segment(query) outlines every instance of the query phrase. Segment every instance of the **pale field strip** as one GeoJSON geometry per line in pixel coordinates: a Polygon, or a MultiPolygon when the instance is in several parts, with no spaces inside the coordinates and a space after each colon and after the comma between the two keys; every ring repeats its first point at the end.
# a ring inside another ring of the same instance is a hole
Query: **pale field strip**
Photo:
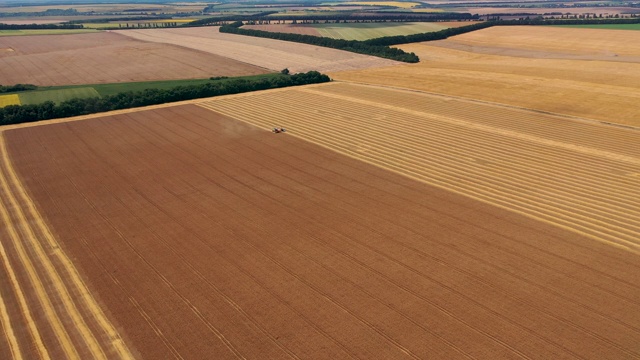
{"type": "MultiPolygon", "coordinates": [[[[429,113],[429,106],[442,109],[441,97],[421,94],[423,108],[402,102],[403,97],[415,93],[357,85],[333,83],[306,89],[291,89],[286,95],[266,93],[212,99],[201,105],[220,113],[263,128],[283,126],[290,130],[287,135],[296,136],[375,165],[383,167],[430,184],[449,190],[574,231],[598,240],[635,252],[640,252],[640,162],[637,151],[620,152],[616,147],[634,147],[633,142],[607,146],[589,147],[590,137],[581,135],[580,126],[593,126],[561,118],[544,132],[531,132],[526,123],[551,115],[462,100],[450,101],[445,107],[463,107],[470,115],[449,116],[429,113]],[[509,127],[484,123],[473,117],[474,113],[489,114],[496,109],[511,116],[510,121],[519,125],[509,127]],[[578,142],[564,142],[553,139],[552,132],[562,131],[568,124],[578,142]],[[378,93],[367,99],[367,89],[378,93]]],[[[612,145],[620,138],[635,138],[635,131],[602,126],[602,138],[609,138],[612,145]]]]}
{"type": "MultiPolygon", "coordinates": [[[[90,293],[71,261],[62,250],[23,187],[12,165],[5,145],[3,133],[0,131],[0,207],[1,221],[9,236],[0,246],[3,266],[9,275],[12,291],[18,299],[21,314],[9,314],[0,310],[4,326],[9,325],[6,334],[14,360],[28,357],[21,349],[36,348],[39,358],[44,359],[56,358],[79,359],[89,357],[93,359],[110,359],[115,358],[128,359],[133,357],[113,326],[106,317],[90,293]],[[32,343],[26,339],[22,346],[10,327],[12,316],[25,317],[32,343]],[[48,352],[44,332],[47,327],[51,328],[56,341],[65,355],[58,354],[54,357],[48,352]],[[40,307],[45,314],[46,324],[34,321],[30,309],[40,307]],[[15,273],[26,273],[29,282],[19,280],[15,273]],[[14,248],[18,256],[8,256],[9,248],[14,248]],[[98,328],[98,334],[93,329],[98,328]]],[[[6,307],[3,302],[1,310],[6,307]]]]}
{"type": "Polygon", "coordinates": [[[568,32],[564,29],[541,27],[504,27],[486,29],[434,42],[408,44],[400,46],[404,51],[416,53],[421,59],[421,63],[387,68],[328,73],[335,80],[391,86],[486,101],[587,119],[640,127],[640,109],[637,105],[640,98],[640,31],[578,29],[568,32]]]}
{"type": "Polygon", "coordinates": [[[640,34],[636,31],[630,31],[606,29],[572,28],[565,28],[530,26],[501,27],[497,26],[456,36],[448,40],[469,45],[482,45],[487,46],[526,49],[581,54],[595,54],[606,53],[611,55],[628,56],[635,56],[640,55],[640,34]]]}
{"type": "Polygon", "coordinates": [[[180,29],[150,29],[113,31],[138,40],[171,44],[207,52],[264,68],[277,71],[287,68],[293,73],[314,70],[321,72],[350,70],[389,66],[401,64],[395,61],[333,49],[310,45],[278,40],[231,34],[219,33],[217,27],[199,27],[180,29]]]}

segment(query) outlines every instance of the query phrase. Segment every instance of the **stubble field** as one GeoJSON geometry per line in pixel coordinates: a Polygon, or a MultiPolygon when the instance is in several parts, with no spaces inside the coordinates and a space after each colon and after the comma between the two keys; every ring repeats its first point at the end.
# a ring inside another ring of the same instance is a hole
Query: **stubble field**
{"type": "Polygon", "coordinates": [[[271,71],[264,68],[208,53],[173,45],[143,42],[113,33],[97,33],[93,34],[23,36],[0,37],[0,49],[11,49],[11,51],[0,51],[0,78],[3,84],[27,83],[45,86],[106,83],[196,78],[207,78],[213,76],[237,76],[263,74],[271,71]]]}
{"type": "Polygon", "coordinates": [[[640,100],[640,62],[639,31],[581,29],[561,29],[553,27],[493,27],[440,41],[402,45],[401,49],[416,53],[421,59],[421,63],[384,69],[371,69],[366,71],[338,72],[330,74],[334,79],[396,87],[499,103],[529,109],[625,125],[640,126],[640,108],[636,105],[640,100]]]}
{"type": "Polygon", "coordinates": [[[386,67],[401,64],[395,61],[322,47],[276,40],[231,34],[219,33],[217,27],[197,27],[181,29],[151,29],[118,31],[118,33],[143,41],[179,45],[243,62],[257,66],[277,71],[287,68],[294,73],[314,70],[324,72],[386,67]]]}
{"type": "MultiPolygon", "coordinates": [[[[65,251],[69,254],[132,352],[144,358],[423,358],[637,358],[640,321],[637,254],[403,176],[303,140],[312,139],[302,126],[292,123],[288,134],[279,135],[191,104],[88,120],[7,130],[2,135],[7,146],[3,174],[10,164],[65,251]]],[[[328,143],[332,138],[359,137],[347,124],[361,117],[345,110],[343,135],[318,132],[328,143]]],[[[238,96],[229,99],[267,111],[260,95],[251,98],[238,96]]],[[[10,296],[3,293],[8,314],[20,314],[10,296]]],[[[312,100],[306,112],[312,125],[318,116],[312,100]]],[[[374,127],[393,120],[371,119],[374,127]]],[[[422,147],[436,151],[436,145],[425,141],[422,147]]],[[[224,102],[202,104],[208,107],[224,107],[224,102]]],[[[244,121],[244,107],[238,108],[238,118],[244,121]]],[[[321,86],[308,91],[334,92],[321,86]]],[[[43,339],[53,342],[51,333],[43,332],[43,339]]],[[[7,245],[12,252],[20,237],[7,245]]],[[[11,196],[16,187],[9,187],[4,196],[11,196]]],[[[18,337],[18,343],[28,344],[28,338],[18,337]]],[[[286,95],[287,90],[263,93],[286,95]]],[[[14,214],[25,204],[7,210],[14,214]]],[[[462,149],[476,146],[459,142],[462,149]]],[[[543,162],[535,157],[530,164],[543,162]]]]}

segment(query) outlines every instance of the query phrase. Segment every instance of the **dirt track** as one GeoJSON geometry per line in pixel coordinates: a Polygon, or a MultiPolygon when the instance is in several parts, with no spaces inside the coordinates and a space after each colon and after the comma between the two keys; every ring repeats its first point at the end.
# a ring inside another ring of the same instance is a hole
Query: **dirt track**
{"type": "Polygon", "coordinates": [[[9,153],[19,175],[67,253],[72,257],[131,347],[148,359],[184,356],[188,358],[348,358],[566,358],[619,359],[640,357],[640,296],[638,255],[400,176],[284,134],[279,135],[219,116],[208,110],[191,105],[120,115],[108,118],[15,129],[5,132],[9,153]]]}

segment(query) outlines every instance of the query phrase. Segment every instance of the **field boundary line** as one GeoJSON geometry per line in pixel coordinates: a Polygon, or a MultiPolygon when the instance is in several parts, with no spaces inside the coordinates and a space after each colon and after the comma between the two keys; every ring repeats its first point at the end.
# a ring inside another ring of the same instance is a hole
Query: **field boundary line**
{"type": "MultiPolygon", "coordinates": [[[[92,318],[96,320],[104,333],[108,335],[112,345],[121,357],[132,358],[131,354],[121,341],[115,340],[120,338],[117,333],[95,301],[73,265],[53,236],[35,207],[34,203],[27,194],[12,166],[4,139],[4,134],[0,133],[0,152],[2,152],[2,161],[8,174],[3,174],[1,180],[4,187],[9,190],[8,183],[12,182],[18,195],[11,194],[10,189],[8,192],[10,201],[15,205],[15,212],[23,223],[27,233],[26,235],[46,272],[56,289],[56,294],[62,302],[64,308],[73,321],[75,329],[82,334],[82,340],[95,358],[108,358],[101,345],[88,326],[70,293],[70,289],[65,283],[50,258],[44,253],[43,246],[35,232],[38,232],[44,237],[51,249],[55,249],[54,253],[57,257],[71,282],[71,286],[78,291],[86,309],[90,312],[92,318]],[[32,222],[27,221],[28,217],[24,214],[19,197],[26,206],[32,218],[32,222]],[[36,229],[32,228],[34,221],[36,229]]],[[[71,353],[75,353],[76,348],[68,349],[71,353]]],[[[47,295],[45,290],[43,296],[47,295]]]]}
{"type": "Polygon", "coordinates": [[[593,119],[542,110],[495,102],[442,93],[431,92],[423,90],[399,87],[397,86],[363,82],[359,82],[350,80],[332,80],[332,82],[349,84],[358,86],[380,88],[385,88],[399,91],[417,93],[447,99],[454,99],[468,102],[488,105],[498,107],[518,110],[541,114],[560,118],[567,120],[595,125],[609,126],[632,131],[640,131],[640,126],[635,126],[623,124],[619,124],[602,120],[593,119]]]}
{"type": "Polygon", "coordinates": [[[280,92],[289,90],[293,87],[297,88],[306,87],[314,87],[325,86],[332,83],[321,83],[317,84],[308,84],[304,85],[254,91],[203,98],[166,103],[133,108],[123,109],[77,116],[23,123],[18,124],[0,125],[0,133],[15,129],[25,128],[78,121],[88,120],[92,119],[144,111],[194,104],[197,105],[200,103],[210,101],[219,97],[231,98],[247,96],[258,93],[271,92],[280,92]]]}

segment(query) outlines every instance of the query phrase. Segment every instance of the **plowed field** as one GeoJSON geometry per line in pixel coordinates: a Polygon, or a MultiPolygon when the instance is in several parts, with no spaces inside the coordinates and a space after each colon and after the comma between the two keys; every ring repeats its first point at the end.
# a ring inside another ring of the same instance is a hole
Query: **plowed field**
{"type": "MultiPolygon", "coordinates": [[[[636,231],[637,186],[638,151],[623,144],[638,140],[634,132],[542,117],[539,123],[524,113],[514,118],[472,116],[463,120],[459,115],[478,110],[471,105],[410,92],[391,98],[386,89],[333,84],[219,98],[204,105],[244,120],[266,119],[258,128],[192,104],[81,121],[14,129],[3,132],[8,152],[1,170],[15,169],[14,185],[1,187],[7,197],[23,186],[22,204],[31,198],[60,244],[60,251],[68,254],[132,351],[147,359],[182,358],[444,358],[553,358],[628,359],[640,357],[640,267],[637,254],[627,248],[589,237],[427,184],[429,177],[447,176],[446,185],[475,189],[520,187],[522,194],[492,192],[509,204],[573,201],[574,216],[557,209],[558,217],[578,222],[600,211],[592,222],[609,221],[617,232],[636,231]],[[289,133],[273,135],[266,124],[288,126],[289,133]],[[360,158],[410,175],[420,181],[365,163],[360,158]],[[573,137],[545,126],[571,126],[573,137]],[[578,196],[590,197],[592,212],[582,206],[578,196]],[[494,184],[489,178],[500,171],[504,181],[494,184]],[[275,105],[278,116],[268,115],[275,105]],[[326,147],[352,155],[346,157],[326,147]]],[[[23,329],[12,286],[2,282],[3,329],[23,329]]],[[[0,339],[3,345],[12,341],[28,343],[28,333],[17,331],[0,339]]],[[[13,269],[13,254],[4,258],[3,273],[13,269]]],[[[25,206],[11,206],[5,210],[13,215],[25,206]]],[[[53,341],[51,332],[42,330],[45,341],[53,341]]],[[[27,293],[25,303],[38,308],[27,293]]]]}
{"type": "Polygon", "coordinates": [[[149,29],[120,31],[119,33],[139,40],[177,45],[221,56],[276,71],[287,68],[294,73],[314,70],[322,72],[376,68],[402,64],[395,61],[328,48],[284,41],[232,34],[220,33],[217,27],[196,27],[181,29],[149,29]]]}
{"type": "Polygon", "coordinates": [[[333,79],[399,87],[493,102],[531,109],[626,125],[640,126],[640,59],[640,31],[581,29],[565,29],[541,27],[493,27],[440,41],[404,45],[399,46],[406,51],[415,52],[422,60],[418,64],[361,71],[338,72],[330,74],[333,79]]]}
{"type": "Polygon", "coordinates": [[[3,84],[27,83],[45,86],[164,80],[192,78],[208,78],[214,76],[239,76],[268,73],[266,69],[212,54],[167,44],[150,43],[139,41],[113,33],[99,33],[95,34],[16,36],[0,37],[0,49],[10,49],[14,51],[0,51],[0,78],[3,84]]]}

